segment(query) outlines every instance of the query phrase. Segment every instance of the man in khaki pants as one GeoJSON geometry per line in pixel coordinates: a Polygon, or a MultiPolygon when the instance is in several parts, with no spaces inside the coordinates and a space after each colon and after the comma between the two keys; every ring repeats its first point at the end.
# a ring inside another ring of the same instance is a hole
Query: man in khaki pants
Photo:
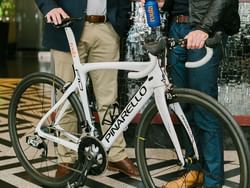
{"type": "MultiPolygon", "coordinates": [[[[129,26],[129,22],[130,0],[76,0],[72,1],[66,0],[35,0],[42,13],[46,16],[47,22],[52,22],[57,25],[61,23],[62,18],[73,17],[83,17],[83,21],[76,22],[71,25],[77,42],[80,58],[82,63],[118,61],[120,56],[120,37],[126,36],[129,26]]],[[[49,24],[45,24],[45,28],[43,42],[44,46],[51,49],[52,56],[55,64],[55,74],[67,82],[73,80],[72,59],[64,30],[56,29],[49,24]]],[[[97,105],[97,109],[102,130],[107,130],[108,125],[103,124],[104,115],[109,106],[116,103],[118,86],[117,85],[117,70],[99,70],[90,72],[90,77],[92,82],[97,105]]],[[[130,176],[140,176],[137,168],[128,157],[125,151],[126,144],[122,134],[112,146],[108,155],[109,162],[108,167],[111,170],[117,170],[130,176]]],[[[58,155],[61,165],[58,166],[56,176],[63,176],[70,171],[66,167],[71,165],[75,159],[74,155],[63,147],[59,147],[58,155]]],[[[66,123],[63,128],[73,132],[76,128],[74,124],[66,123]]],[[[75,118],[68,112],[64,117],[65,122],[75,118]]]]}

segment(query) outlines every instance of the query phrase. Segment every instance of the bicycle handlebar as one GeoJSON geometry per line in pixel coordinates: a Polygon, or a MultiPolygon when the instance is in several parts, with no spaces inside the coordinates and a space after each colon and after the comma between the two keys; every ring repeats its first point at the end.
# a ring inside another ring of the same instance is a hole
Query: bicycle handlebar
{"type": "MultiPolygon", "coordinates": [[[[187,42],[187,39],[178,39],[163,37],[158,41],[156,41],[145,44],[144,47],[149,53],[155,55],[153,56],[157,56],[165,50],[165,48],[171,49],[178,45],[185,47],[187,42]]],[[[222,39],[222,32],[216,32],[214,36],[212,38],[208,38],[206,41],[206,46],[205,44],[206,51],[206,55],[201,59],[197,61],[191,62],[187,62],[185,63],[185,67],[190,68],[196,68],[201,66],[205,64],[210,60],[213,55],[213,49],[210,47],[213,47],[220,43],[222,39]]]]}
{"type": "Polygon", "coordinates": [[[187,62],[185,63],[185,67],[190,68],[197,68],[205,64],[210,60],[213,55],[213,49],[209,47],[206,46],[205,49],[206,47],[206,55],[201,59],[197,61],[191,62],[187,62]]]}
{"type": "Polygon", "coordinates": [[[205,64],[210,60],[213,55],[213,49],[209,47],[213,47],[215,46],[221,42],[222,38],[223,35],[221,31],[217,31],[219,32],[216,32],[214,36],[210,38],[209,37],[206,41],[206,47],[205,45],[206,51],[206,55],[201,59],[197,61],[193,62],[187,62],[185,63],[185,67],[190,68],[196,68],[201,66],[205,64]]]}
{"type": "MultiPolygon", "coordinates": [[[[185,67],[190,68],[196,68],[201,66],[205,64],[210,60],[213,55],[213,49],[209,47],[206,46],[206,55],[201,59],[197,61],[193,62],[187,62],[185,63],[185,67]]],[[[137,79],[142,78],[148,75],[153,69],[155,65],[155,63],[151,63],[151,65],[150,65],[146,68],[141,71],[137,72],[129,72],[128,74],[128,78],[133,79],[137,79]]],[[[151,62],[157,62],[157,57],[149,53],[150,58],[151,62]]]]}

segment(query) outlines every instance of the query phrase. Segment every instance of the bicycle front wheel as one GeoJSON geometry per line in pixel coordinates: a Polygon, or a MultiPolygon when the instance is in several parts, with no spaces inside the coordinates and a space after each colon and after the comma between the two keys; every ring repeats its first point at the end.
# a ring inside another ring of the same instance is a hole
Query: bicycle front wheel
{"type": "MultiPolygon", "coordinates": [[[[223,146],[224,176],[215,176],[212,174],[207,172],[206,167],[203,166],[201,160],[192,163],[196,163],[198,164],[187,165],[184,167],[181,166],[172,143],[166,130],[163,124],[154,101],[151,102],[145,109],[142,115],[141,121],[137,129],[136,152],[137,161],[140,173],[145,187],[160,187],[166,183],[184,176],[188,170],[190,170],[193,165],[199,166],[199,170],[207,177],[216,179],[220,182],[223,182],[223,187],[232,188],[249,188],[250,169],[249,148],[241,129],[230,113],[215,100],[209,96],[200,92],[189,89],[175,89],[171,92],[174,98],[170,100],[167,100],[168,105],[175,102],[179,102],[188,120],[189,120],[190,114],[186,114],[190,106],[195,106],[204,109],[215,117],[223,128],[223,146]]],[[[184,156],[188,157],[190,152],[190,143],[184,130],[185,130],[176,116],[174,112],[171,112],[171,116],[184,156]]],[[[185,188],[187,184],[184,180],[180,187],[185,188]]],[[[200,186],[204,186],[204,181],[202,181],[200,186]]],[[[199,153],[200,158],[202,158],[202,153],[199,153]]],[[[195,125],[189,122],[194,127],[195,125]]],[[[199,147],[198,150],[200,152],[199,147]]]]}
{"type": "MultiPolygon", "coordinates": [[[[72,181],[80,174],[80,164],[77,159],[77,152],[68,149],[47,139],[41,138],[34,132],[37,124],[44,115],[63,94],[64,86],[64,82],[59,78],[51,74],[45,73],[33,73],[24,78],[17,86],[10,101],[9,112],[9,125],[10,137],[17,157],[22,165],[32,178],[33,177],[40,185],[51,187],[65,187],[67,183],[72,181]],[[56,170],[59,168],[67,168],[69,172],[62,177],[56,177],[56,170]],[[65,166],[64,163],[71,163],[71,166],[65,166]]],[[[76,96],[73,92],[66,101],[70,103],[71,107],[65,113],[60,122],[60,126],[75,136],[80,137],[81,130],[80,125],[84,120],[83,115],[83,111],[76,96]]],[[[63,138],[63,133],[59,131],[55,128],[55,118],[60,110],[60,106],[56,111],[52,113],[42,126],[43,131],[49,134],[63,138]]]]}

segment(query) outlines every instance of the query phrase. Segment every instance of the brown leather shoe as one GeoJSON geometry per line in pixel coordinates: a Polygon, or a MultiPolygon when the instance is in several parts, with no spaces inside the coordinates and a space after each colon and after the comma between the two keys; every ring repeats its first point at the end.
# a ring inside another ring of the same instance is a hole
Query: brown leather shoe
{"type": "Polygon", "coordinates": [[[129,176],[133,176],[138,177],[140,176],[138,169],[133,163],[130,159],[126,158],[125,159],[117,162],[108,162],[108,170],[114,171],[118,171],[125,174],[129,176]]]}
{"type": "Polygon", "coordinates": [[[70,168],[74,167],[73,166],[73,164],[71,163],[62,163],[58,164],[57,170],[55,176],[56,177],[62,177],[70,173],[70,168]]]}
{"type": "Polygon", "coordinates": [[[181,177],[175,180],[169,182],[162,186],[162,188],[192,188],[199,187],[203,185],[204,176],[203,172],[192,170],[188,172],[181,177]]]}

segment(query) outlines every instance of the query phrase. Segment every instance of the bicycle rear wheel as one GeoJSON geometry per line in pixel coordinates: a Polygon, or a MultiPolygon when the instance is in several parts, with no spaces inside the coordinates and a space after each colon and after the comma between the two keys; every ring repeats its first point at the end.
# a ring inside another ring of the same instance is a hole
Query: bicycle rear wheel
{"type": "MultiPolygon", "coordinates": [[[[10,101],[9,112],[9,125],[10,137],[17,157],[22,165],[29,174],[33,178],[43,185],[51,187],[65,187],[67,183],[75,180],[80,172],[80,164],[77,159],[77,152],[66,150],[68,155],[73,158],[71,168],[69,169],[69,173],[62,177],[55,177],[55,173],[58,166],[69,162],[64,160],[59,153],[60,151],[66,149],[53,142],[42,138],[41,138],[34,132],[38,122],[51,107],[62,95],[64,83],[61,79],[51,74],[45,73],[36,73],[26,76],[17,86],[10,101]],[[38,147],[34,145],[38,143],[38,147]]],[[[69,97],[67,101],[72,105],[67,115],[75,118],[62,118],[60,124],[63,128],[64,125],[74,127],[71,131],[71,133],[80,138],[81,129],[80,124],[84,121],[83,112],[77,97],[73,92],[69,97]]],[[[60,108],[47,119],[42,127],[43,131],[55,136],[59,136],[61,133],[53,127],[54,125],[54,119],[60,108]]]]}
{"type": "MultiPolygon", "coordinates": [[[[137,161],[141,176],[145,187],[160,187],[167,182],[168,182],[184,175],[186,171],[190,170],[187,164],[186,168],[181,167],[172,143],[162,122],[154,101],[152,101],[145,109],[142,115],[141,121],[137,129],[136,152],[137,161]]],[[[168,104],[175,102],[179,102],[183,108],[191,105],[195,105],[205,109],[219,119],[219,121],[223,127],[224,134],[223,138],[224,160],[224,177],[213,177],[223,181],[224,183],[223,187],[232,188],[249,188],[250,182],[249,180],[250,176],[250,167],[249,150],[248,145],[240,128],[228,111],[220,105],[217,101],[210,97],[197,91],[189,89],[182,89],[174,89],[172,93],[175,99],[168,100],[168,104]]],[[[171,114],[177,134],[181,144],[184,156],[186,151],[187,154],[186,146],[189,141],[185,140],[186,136],[186,133],[182,134],[184,129],[173,112],[171,114]]],[[[213,176],[212,174],[208,174],[206,170],[200,165],[201,171],[207,176],[213,176]]],[[[203,156],[200,152],[199,156],[203,156]]],[[[186,187],[184,183],[182,187],[186,187]]],[[[199,164],[200,160],[196,162],[199,164]]]]}

